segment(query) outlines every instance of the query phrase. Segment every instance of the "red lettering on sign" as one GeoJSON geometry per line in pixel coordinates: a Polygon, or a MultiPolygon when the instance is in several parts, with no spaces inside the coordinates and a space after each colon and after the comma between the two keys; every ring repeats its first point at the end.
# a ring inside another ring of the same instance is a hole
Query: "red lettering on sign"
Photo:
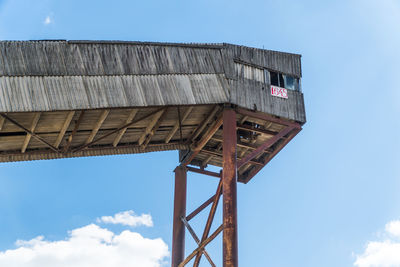
{"type": "Polygon", "coordinates": [[[288,98],[287,89],[276,86],[271,85],[271,95],[283,98],[288,98]]]}

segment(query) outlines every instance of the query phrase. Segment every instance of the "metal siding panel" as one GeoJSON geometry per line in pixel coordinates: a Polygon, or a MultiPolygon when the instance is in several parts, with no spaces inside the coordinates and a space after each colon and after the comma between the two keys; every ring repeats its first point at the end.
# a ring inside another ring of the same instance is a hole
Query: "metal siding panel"
{"type": "Polygon", "coordinates": [[[49,102],[47,96],[47,92],[43,82],[43,78],[41,77],[26,77],[28,85],[28,89],[30,92],[30,94],[32,102],[32,106],[34,110],[38,110],[49,111],[50,109],[49,102]]]}
{"type": "Polygon", "coordinates": [[[101,50],[100,45],[92,44],[79,44],[78,48],[82,57],[83,64],[86,70],[87,75],[104,75],[106,74],[104,70],[103,64],[99,53],[99,50],[101,50]]]}
{"type": "Polygon", "coordinates": [[[87,75],[87,72],[84,65],[80,50],[79,51],[79,46],[75,44],[67,44],[65,47],[64,54],[64,58],[66,66],[66,71],[67,75],[87,75]]]}
{"type": "Polygon", "coordinates": [[[69,108],[72,109],[85,109],[90,108],[89,100],[88,95],[83,78],[84,77],[78,76],[69,76],[67,77],[63,77],[65,86],[64,90],[68,96],[70,100],[69,108]]]}
{"type": "Polygon", "coordinates": [[[13,107],[14,111],[17,111],[32,110],[32,104],[31,97],[29,91],[27,87],[27,78],[25,77],[10,77],[10,87],[12,91],[11,96],[12,94],[13,103],[13,107]]]}
{"type": "Polygon", "coordinates": [[[0,77],[0,110],[3,112],[11,111],[12,109],[12,102],[10,98],[10,94],[9,90],[11,90],[13,89],[9,87],[8,83],[9,77],[0,77]]]}
{"type": "Polygon", "coordinates": [[[171,75],[172,76],[170,77],[174,79],[174,83],[178,92],[179,92],[180,97],[180,101],[184,103],[191,104],[196,104],[196,100],[192,90],[191,87],[190,79],[189,79],[188,75],[171,75]]]}
{"type": "Polygon", "coordinates": [[[163,101],[166,105],[172,105],[180,103],[181,100],[178,93],[173,80],[170,76],[171,75],[162,75],[157,77],[158,82],[163,101]]]}
{"type": "Polygon", "coordinates": [[[29,73],[29,75],[48,75],[47,70],[47,64],[48,66],[47,58],[44,53],[42,49],[44,44],[40,42],[21,42],[21,52],[23,56],[25,65],[26,67],[26,72],[24,73],[29,73]]]}
{"type": "Polygon", "coordinates": [[[89,106],[91,108],[99,108],[106,107],[108,106],[107,97],[105,90],[105,86],[104,81],[100,76],[86,76],[88,77],[83,77],[83,82],[85,86],[88,98],[89,106]]]}
{"type": "Polygon", "coordinates": [[[137,65],[136,61],[137,61],[131,48],[127,45],[119,45],[115,47],[116,54],[117,53],[118,53],[121,63],[123,71],[123,74],[127,75],[131,73],[136,73],[137,71],[136,67],[137,65]]]}
{"type": "Polygon", "coordinates": [[[4,42],[0,42],[0,76],[2,76],[7,75],[5,63],[3,57],[5,57],[5,55],[4,42]]]}
{"type": "Polygon", "coordinates": [[[47,58],[47,73],[50,75],[67,75],[68,73],[66,68],[65,61],[64,57],[66,48],[66,43],[64,42],[45,42],[43,46],[42,47],[44,56],[47,58]]]}
{"type": "Polygon", "coordinates": [[[120,57],[119,52],[117,49],[118,45],[114,45],[109,44],[105,45],[101,45],[98,50],[104,70],[104,73],[108,75],[119,75],[124,74],[124,70],[120,57]]]}
{"type": "Polygon", "coordinates": [[[128,106],[128,103],[127,98],[125,94],[124,87],[121,80],[119,76],[107,76],[103,79],[105,87],[104,89],[107,97],[107,101],[110,107],[124,107],[128,106]]]}
{"type": "Polygon", "coordinates": [[[157,76],[149,75],[145,75],[147,76],[140,76],[136,77],[138,82],[140,85],[148,106],[154,106],[165,105],[157,80],[157,76]]]}
{"type": "Polygon", "coordinates": [[[72,104],[66,91],[67,85],[64,78],[59,76],[58,77],[52,76],[54,77],[43,77],[43,83],[45,87],[49,104],[51,110],[67,110],[71,108],[72,104]]]}
{"type": "Polygon", "coordinates": [[[129,106],[147,106],[147,103],[141,86],[137,80],[136,76],[121,76],[121,80],[125,91],[125,94],[127,98],[127,102],[129,106]]]}
{"type": "Polygon", "coordinates": [[[21,42],[4,42],[3,45],[5,45],[1,48],[4,49],[3,52],[4,57],[3,58],[7,75],[13,76],[20,75],[24,75],[26,72],[26,68],[21,50],[21,42]]]}

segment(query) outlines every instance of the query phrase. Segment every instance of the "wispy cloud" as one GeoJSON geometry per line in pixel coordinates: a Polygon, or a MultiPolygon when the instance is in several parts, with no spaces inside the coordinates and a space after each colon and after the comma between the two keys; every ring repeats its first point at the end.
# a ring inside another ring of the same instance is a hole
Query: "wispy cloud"
{"type": "Polygon", "coordinates": [[[385,232],[386,238],[381,241],[371,241],[367,243],[365,251],[360,255],[358,255],[354,265],[360,267],[373,267],[377,266],[382,267],[393,267],[400,266],[400,220],[395,220],[397,221],[392,221],[386,224],[385,228],[385,232]]]}
{"type": "Polygon", "coordinates": [[[51,14],[47,16],[46,17],[43,22],[44,25],[49,25],[53,23],[54,23],[53,15],[51,14]]]}
{"type": "Polygon", "coordinates": [[[134,227],[143,225],[145,226],[152,227],[153,223],[152,218],[150,214],[143,214],[139,216],[134,213],[134,211],[131,210],[118,213],[113,216],[101,216],[103,217],[97,219],[98,223],[119,224],[130,226],[134,227]]]}
{"type": "Polygon", "coordinates": [[[71,266],[78,267],[111,267],[128,266],[157,267],[164,266],[169,255],[168,247],[161,238],[153,239],[145,238],[139,233],[126,230],[118,234],[94,224],[91,224],[86,226],[70,231],[66,239],[55,241],[47,241],[42,235],[30,240],[18,240],[16,243],[17,248],[15,249],[0,251],[0,266],[15,267],[35,267],[39,266],[44,267],[67,267],[71,266]]]}

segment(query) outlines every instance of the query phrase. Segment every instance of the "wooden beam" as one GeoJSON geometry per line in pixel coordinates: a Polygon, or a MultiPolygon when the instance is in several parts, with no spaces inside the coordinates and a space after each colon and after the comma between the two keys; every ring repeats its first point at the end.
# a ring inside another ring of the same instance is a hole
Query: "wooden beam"
{"type": "Polygon", "coordinates": [[[291,134],[289,135],[287,139],[283,140],[279,145],[274,151],[274,152],[269,155],[265,158],[263,162],[263,166],[261,166],[250,171],[250,172],[245,179],[241,180],[245,183],[248,183],[261,169],[273,159],[275,155],[279,153],[298,133],[302,130],[301,127],[299,128],[295,128],[291,134]]]}
{"type": "Polygon", "coordinates": [[[81,150],[109,136],[116,133],[125,128],[129,127],[134,124],[144,120],[150,117],[164,109],[163,107],[152,112],[137,119],[131,121],[131,122],[116,129],[112,130],[100,137],[87,144],[81,146],[74,149],[73,152],[76,152],[81,150]]]}
{"type": "Polygon", "coordinates": [[[4,113],[0,113],[0,116],[3,117],[26,132],[27,133],[28,133],[41,142],[47,146],[51,149],[56,152],[61,152],[61,151],[42,138],[19,123],[4,113]]]}
{"type": "MultiPolygon", "coordinates": [[[[41,114],[40,111],[39,113],[35,113],[29,130],[32,132],[34,132],[35,129],[40,118],[41,114]]],[[[24,142],[21,149],[21,153],[25,153],[25,152],[27,148],[29,143],[32,136],[29,132],[26,136],[24,142]]]]}
{"type": "Polygon", "coordinates": [[[185,112],[181,120],[181,122],[178,120],[168,134],[165,140],[165,143],[169,143],[172,138],[178,129],[180,124],[183,124],[186,119],[190,114],[193,109],[193,106],[190,106],[185,112]]]}
{"type": "Polygon", "coordinates": [[[5,119],[4,117],[0,117],[0,132],[2,130],[4,125],[5,119]]]}
{"type": "Polygon", "coordinates": [[[188,141],[189,143],[194,141],[200,134],[204,129],[212,120],[220,109],[220,108],[218,105],[214,107],[214,108],[204,120],[200,123],[198,128],[196,129],[195,130],[192,135],[189,139],[188,141]]]}
{"type": "Polygon", "coordinates": [[[76,111],[69,111],[62,127],[56,140],[54,144],[55,147],[58,148],[63,139],[66,132],[74,116],[75,112],[76,111]]]}
{"type": "MultiPolygon", "coordinates": [[[[202,162],[202,166],[204,167],[207,166],[208,163],[213,159],[214,155],[210,155],[202,162]]],[[[222,144],[223,146],[222,142],[219,144],[218,145],[216,151],[220,151],[222,148],[222,144]]]]}
{"type": "Polygon", "coordinates": [[[236,126],[238,127],[236,128],[251,132],[254,132],[268,136],[273,136],[277,134],[278,133],[273,131],[257,128],[250,126],[241,124],[236,126]]]}
{"type": "Polygon", "coordinates": [[[74,128],[73,130],[69,136],[67,142],[66,146],[63,148],[63,152],[65,153],[69,151],[69,148],[72,142],[74,136],[78,130],[79,126],[83,119],[85,112],[86,111],[82,110],[79,116],[77,122],[76,120],[74,128]]]}
{"type": "MultiPolygon", "coordinates": [[[[201,150],[201,153],[207,154],[214,157],[222,158],[222,153],[219,153],[219,151],[208,149],[205,149],[201,150]]],[[[260,162],[253,160],[249,160],[248,162],[249,164],[262,166],[263,164],[260,162]]],[[[239,160],[242,159],[238,157],[237,159],[239,160]]]]}
{"type": "MultiPolygon", "coordinates": [[[[155,143],[149,144],[147,148],[152,148],[148,151],[151,152],[155,150],[160,151],[176,149],[175,146],[182,146],[182,149],[189,149],[188,146],[179,142],[172,141],[168,145],[163,142],[159,143],[155,143]],[[162,149],[166,147],[168,149],[162,149]]],[[[40,155],[47,154],[52,155],[53,152],[49,152],[49,150],[40,148],[41,149],[28,150],[23,154],[28,155],[40,155]]],[[[100,147],[91,147],[86,149],[85,151],[102,151],[106,150],[115,151],[115,148],[110,144],[108,145],[103,145],[100,147]]],[[[10,157],[22,155],[21,154],[20,150],[14,150],[10,151],[0,151],[0,159],[4,156],[10,157]]],[[[138,151],[142,148],[135,144],[122,144],[117,147],[118,149],[134,149],[138,151]]],[[[56,148],[51,145],[55,149],[51,149],[56,152],[65,154],[61,149],[55,150],[56,148]]],[[[67,152],[67,154],[72,155],[72,151],[71,153],[67,152]]],[[[35,138],[34,134],[31,136],[35,138]]],[[[107,155],[109,154],[104,154],[107,155]]]]}
{"type": "Polygon", "coordinates": [[[153,116],[151,120],[147,126],[144,132],[140,137],[138,140],[138,144],[141,145],[143,144],[146,139],[148,135],[152,130],[153,128],[157,123],[161,116],[165,113],[166,109],[167,108],[164,108],[155,114],[153,116]]]}
{"type": "Polygon", "coordinates": [[[211,138],[219,129],[221,126],[223,121],[222,117],[222,113],[214,123],[213,126],[209,128],[209,129],[206,133],[198,143],[194,145],[193,150],[189,155],[182,163],[185,166],[190,164],[190,163],[197,155],[201,150],[207,143],[211,138]]]}
{"type": "Polygon", "coordinates": [[[86,145],[87,144],[93,141],[94,138],[101,127],[101,126],[104,122],[108,115],[110,111],[111,110],[103,110],[99,118],[86,141],[86,145]]]}
{"type": "Polygon", "coordinates": [[[221,178],[221,174],[219,173],[206,170],[198,168],[193,168],[195,167],[186,166],[187,170],[193,172],[206,175],[215,177],[220,178],[221,178]]]}
{"type": "Polygon", "coordinates": [[[271,138],[269,139],[263,144],[240,160],[238,161],[237,165],[238,169],[251,160],[256,156],[263,152],[270,147],[280,139],[293,130],[294,127],[290,126],[288,126],[282,130],[277,134],[271,138]]]}
{"type": "Polygon", "coordinates": [[[275,123],[284,125],[289,126],[295,128],[300,128],[301,126],[300,124],[283,119],[275,117],[274,116],[263,113],[256,112],[241,108],[237,108],[237,112],[242,115],[246,116],[260,119],[266,121],[274,122],[275,123]]]}
{"type": "Polygon", "coordinates": [[[151,140],[151,139],[155,133],[158,129],[167,113],[168,108],[167,108],[162,112],[161,116],[158,119],[156,123],[148,134],[145,140],[142,145],[142,149],[145,149],[147,145],[148,145],[151,140]]]}
{"type": "MultiPolygon", "coordinates": [[[[128,127],[126,127],[119,131],[115,138],[113,142],[113,146],[116,147],[122,138],[126,131],[128,127]]],[[[132,121],[135,117],[138,111],[138,109],[132,109],[127,118],[125,122],[125,124],[132,122],[132,121]]]]}

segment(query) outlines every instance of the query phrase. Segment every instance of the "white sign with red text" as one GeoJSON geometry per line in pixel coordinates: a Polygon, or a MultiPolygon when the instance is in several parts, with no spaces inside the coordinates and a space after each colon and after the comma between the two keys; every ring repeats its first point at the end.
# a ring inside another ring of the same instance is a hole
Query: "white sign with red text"
{"type": "Polygon", "coordinates": [[[272,85],[271,86],[271,95],[287,99],[288,98],[287,89],[272,85]]]}

